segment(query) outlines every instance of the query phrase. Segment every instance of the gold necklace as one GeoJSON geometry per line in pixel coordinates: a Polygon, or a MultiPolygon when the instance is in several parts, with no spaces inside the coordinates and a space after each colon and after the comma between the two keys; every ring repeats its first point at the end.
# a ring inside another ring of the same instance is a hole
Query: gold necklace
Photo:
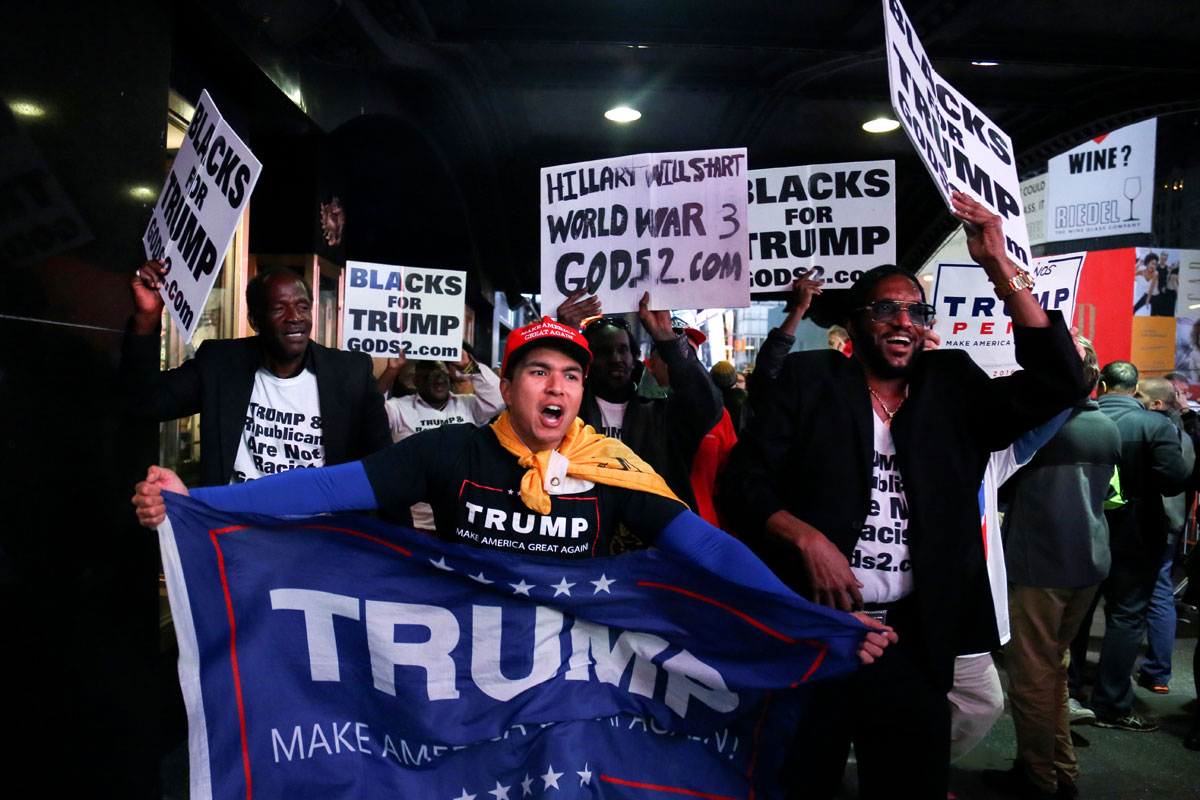
{"type": "Polygon", "coordinates": [[[868,383],[868,389],[870,393],[879,404],[887,418],[885,425],[889,428],[895,415],[907,397],[908,389],[906,384],[904,391],[904,396],[897,405],[895,411],[891,410],[881,398],[868,383]]]}

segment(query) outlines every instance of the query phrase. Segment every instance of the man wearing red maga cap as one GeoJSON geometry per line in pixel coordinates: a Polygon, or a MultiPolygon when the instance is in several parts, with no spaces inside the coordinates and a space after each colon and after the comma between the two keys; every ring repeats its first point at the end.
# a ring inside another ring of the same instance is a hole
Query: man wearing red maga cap
{"type": "MultiPolygon", "coordinates": [[[[420,500],[432,504],[439,538],[497,550],[574,559],[608,555],[614,529],[623,524],[662,549],[670,550],[734,583],[792,595],[744,545],[701,520],[677,500],[660,477],[627,447],[596,432],[577,418],[591,353],[582,334],[546,319],[510,333],[500,388],[508,409],[489,426],[449,425],[414,435],[360,461],[327,468],[297,470],[243,484],[192,490],[193,497],[222,510],[294,515],[368,509],[403,510],[420,500]]],[[[162,491],[189,492],[173,472],[155,465],[137,487],[133,500],[140,523],[153,528],[165,518],[162,491]]],[[[894,636],[889,629],[867,634],[859,656],[870,663],[894,636]]]]}

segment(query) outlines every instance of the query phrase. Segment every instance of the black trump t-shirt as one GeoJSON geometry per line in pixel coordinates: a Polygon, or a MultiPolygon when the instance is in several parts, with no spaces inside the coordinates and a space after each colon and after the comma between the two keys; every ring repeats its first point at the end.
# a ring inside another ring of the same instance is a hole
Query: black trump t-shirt
{"type": "Polygon", "coordinates": [[[499,442],[491,428],[463,424],[419,433],[369,456],[362,462],[381,510],[388,514],[408,509],[415,502],[424,501],[432,505],[439,538],[510,552],[568,558],[587,558],[610,555],[615,529],[623,524],[646,544],[651,544],[662,529],[687,507],[683,503],[649,493],[596,483],[591,488],[578,493],[551,495],[551,511],[544,515],[527,507],[520,498],[520,484],[526,470],[499,442]]]}

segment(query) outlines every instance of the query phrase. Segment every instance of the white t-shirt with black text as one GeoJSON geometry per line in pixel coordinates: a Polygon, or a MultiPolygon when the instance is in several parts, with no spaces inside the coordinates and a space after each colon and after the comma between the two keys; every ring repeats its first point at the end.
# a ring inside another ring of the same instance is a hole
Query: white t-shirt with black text
{"type": "Polygon", "coordinates": [[[611,438],[620,440],[623,426],[623,419],[628,402],[618,403],[612,403],[596,397],[596,401],[601,414],[602,426],[597,432],[611,438]]]}
{"type": "Polygon", "coordinates": [[[869,603],[895,602],[913,591],[913,582],[907,537],[908,516],[907,503],[895,455],[895,447],[890,430],[876,414],[872,413],[874,424],[874,448],[871,497],[867,516],[858,542],[850,558],[850,565],[855,576],[863,585],[861,592],[863,601],[869,603]]]}
{"type": "Polygon", "coordinates": [[[292,378],[279,378],[264,368],[259,368],[256,375],[230,483],[238,483],[293,469],[325,466],[322,424],[316,376],[309,368],[292,378]]]}

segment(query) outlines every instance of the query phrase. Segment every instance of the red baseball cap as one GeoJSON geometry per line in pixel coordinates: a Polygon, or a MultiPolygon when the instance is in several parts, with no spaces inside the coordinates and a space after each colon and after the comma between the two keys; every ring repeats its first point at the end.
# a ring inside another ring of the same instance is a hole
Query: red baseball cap
{"type": "Polygon", "coordinates": [[[561,350],[577,361],[586,373],[592,360],[592,354],[585,338],[580,331],[557,322],[548,317],[543,317],[542,320],[514,330],[508,335],[505,350],[501,373],[505,377],[509,377],[509,365],[518,363],[523,353],[535,347],[547,346],[561,350]]]}

